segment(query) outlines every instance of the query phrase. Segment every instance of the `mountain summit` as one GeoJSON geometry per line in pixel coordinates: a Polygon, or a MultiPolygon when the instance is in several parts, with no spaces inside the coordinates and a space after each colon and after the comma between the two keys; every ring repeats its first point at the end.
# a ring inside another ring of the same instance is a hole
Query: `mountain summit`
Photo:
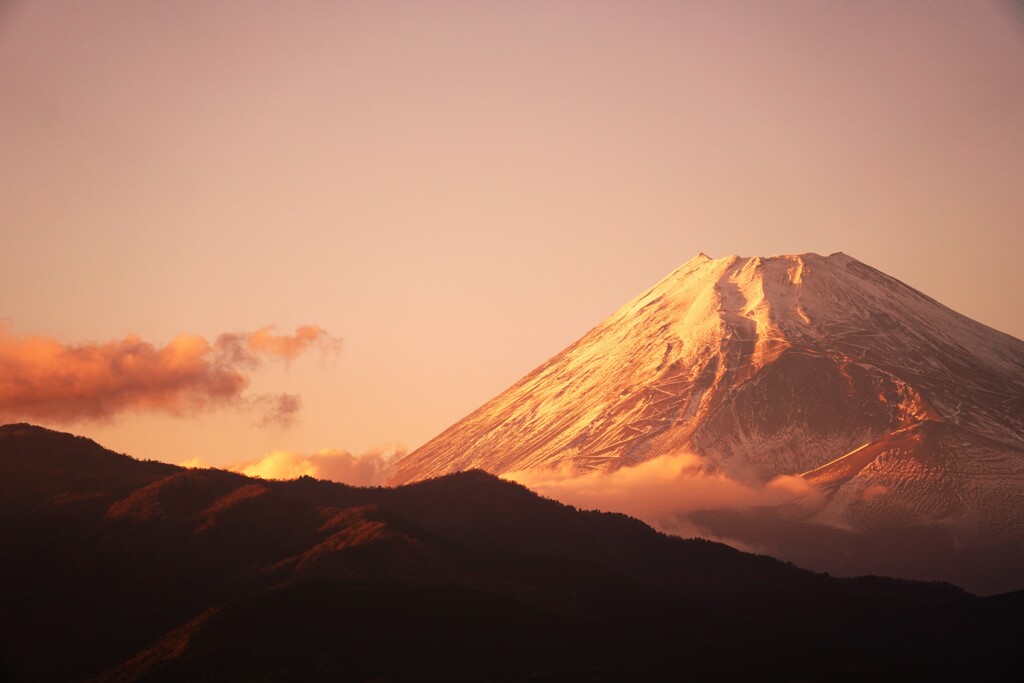
{"type": "Polygon", "coordinates": [[[753,485],[779,475],[801,475],[825,493],[787,513],[835,528],[863,532],[890,525],[946,525],[954,544],[997,543],[1024,536],[1024,342],[967,318],[897,280],[842,253],[713,259],[703,254],[691,259],[536,370],[399,462],[391,483],[404,483],[475,467],[494,473],[563,468],[579,473],[610,471],[681,451],[700,456],[706,469],[753,485]]]}

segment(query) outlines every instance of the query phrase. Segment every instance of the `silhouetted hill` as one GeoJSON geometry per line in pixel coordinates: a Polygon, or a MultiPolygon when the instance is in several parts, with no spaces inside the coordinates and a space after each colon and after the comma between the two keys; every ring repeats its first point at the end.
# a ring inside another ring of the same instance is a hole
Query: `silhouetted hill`
{"type": "Polygon", "coordinates": [[[1021,594],[981,600],[950,586],[878,578],[836,579],[707,541],[671,538],[623,515],[578,511],[476,470],[393,489],[353,487],[306,478],[287,482],[257,480],[218,470],[189,470],[111,453],[89,440],[28,425],[0,426],[0,545],[6,552],[0,567],[0,646],[7,675],[15,680],[175,681],[180,680],[637,680],[749,676],[761,680],[835,680],[877,677],[925,678],[927,673],[1001,674],[1019,665],[1021,594]]]}

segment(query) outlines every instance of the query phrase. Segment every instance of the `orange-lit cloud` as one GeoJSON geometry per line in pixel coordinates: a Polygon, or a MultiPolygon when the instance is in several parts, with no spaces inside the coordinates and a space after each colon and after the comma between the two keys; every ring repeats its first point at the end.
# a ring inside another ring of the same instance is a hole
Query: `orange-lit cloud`
{"type": "Polygon", "coordinates": [[[314,345],[326,352],[336,351],[340,342],[317,326],[300,327],[294,335],[276,335],[268,327],[251,334],[224,334],[212,343],[200,336],[180,335],[161,347],[133,335],[103,343],[64,344],[52,338],[11,334],[0,326],[0,422],[21,419],[66,422],[86,420],[108,420],[125,411],[160,412],[179,416],[228,405],[258,411],[262,425],[288,425],[300,406],[299,397],[287,394],[249,398],[242,396],[249,383],[249,372],[258,367],[265,357],[291,359],[314,345]]]}
{"type": "MultiPolygon", "coordinates": [[[[370,486],[382,484],[386,479],[393,464],[406,455],[404,447],[396,446],[391,448],[373,450],[357,455],[344,450],[324,449],[310,455],[281,450],[271,452],[257,460],[233,464],[225,468],[248,476],[269,479],[294,479],[304,475],[357,486],[370,486]]],[[[200,459],[193,458],[180,464],[186,467],[208,467],[209,465],[200,459]]]]}
{"type": "Polygon", "coordinates": [[[220,335],[215,342],[215,346],[220,354],[235,363],[253,365],[262,357],[270,357],[288,360],[294,359],[308,349],[315,346],[323,353],[335,353],[340,349],[341,341],[317,325],[299,326],[293,335],[277,335],[273,326],[266,326],[254,332],[241,334],[229,333],[220,335]]]}
{"type": "Polygon", "coordinates": [[[249,352],[266,354],[288,359],[295,358],[311,346],[317,344],[327,348],[333,348],[340,342],[329,335],[318,325],[298,327],[294,335],[278,335],[273,333],[274,327],[265,327],[249,335],[246,340],[249,352]]]}
{"type": "Polygon", "coordinates": [[[685,514],[698,510],[747,507],[779,504],[815,495],[815,490],[807,480],[797,476],[780,476],[762,485],[752,485],[739,482],[721,473],[706,471],[699,456],[687,452],[662,456],[630,467],[625,467],[609,472],[591,472],[580,474],[569,468],[549,470],[529,470],[501,475],[543,495],[580,508],[622,512],[641,519],[656,527],[680,533],[686,525],[685,514]]]}

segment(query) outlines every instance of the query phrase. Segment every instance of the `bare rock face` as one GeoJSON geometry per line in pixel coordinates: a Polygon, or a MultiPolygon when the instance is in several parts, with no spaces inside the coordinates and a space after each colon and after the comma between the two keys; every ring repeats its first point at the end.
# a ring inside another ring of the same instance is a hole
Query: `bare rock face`
{"type": "Polygon", "coordinates": [[[568,348],[400,462],[391,483],[405,483],[474,467],[496,473],[566,466],[578,472],[608,471],[681,450],[700,455],[708,468],[752,484],[783,474],[803,474],[826,494],[793,514],[841,528],[864,531],[893,520],[917,524],[941,521],[959,534],[955,540],[994,541],[1024,534],[1024,342],[966,318],[904,284],[844,254],[812,254],[758,258],[697,256],[629,303],[568,348]]]}

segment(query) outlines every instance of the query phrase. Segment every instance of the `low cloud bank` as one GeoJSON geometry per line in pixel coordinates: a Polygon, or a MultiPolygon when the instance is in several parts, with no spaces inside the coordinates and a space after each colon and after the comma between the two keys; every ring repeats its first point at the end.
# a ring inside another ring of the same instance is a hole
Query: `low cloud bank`
{"type": "Polygon", "coordinates": [[[751,485],[734,480],[719,472],[707,471],[699,456],[689,453],[679,453],[659,457],[633,466],[610,471],[579,473],[567,467],[553,470],[528,470],[501,475],[543,495],[580,508],[620,512],[633,516],[661,529],[683,534],[696,533],[698,529],[687,522],[688,514],[697,510],[746,508],[780,504],[816,495],[813,485],[800,476],[780,476],[762,485],[751,485]]]}
{"type": "MultiPolygon", "coordinates": [[[[1024,570],[1024,546],[1018,543],[968,540],[965,529],[940,521],[929,523],[906,522],[897,515],[883,525],[867,529],[833,527],[811,515],[825,503],[825,494],[800,476],[781,476],[761,485],[741,482],[706,467],[699,456],[687,452],[659,457],[637,465],[608,472],[577,473],[567,468],[552,470],[530,470],[502,475],[548,497],[580,508],[627,513],[663,531],[684,537],[698,536],[723,542],[741,550],[769,555],[809,569],[841,576],[877,575],[928,581],[948,581],[985,596],[1020,589],[1024,570]]],[[[885,486],[875,485],[865,488],[861,499],[869,502],[887,493],[885,486]]]]}
{"type": "MultiPolygon", "coordinates": [[[[283,450],[273,451],[256,460],[237,463],[223,468],[252,477],[286,480],[306,476],[334,481],[355,486],[373,486],[383,484],[389,475],[393,464],[406,455],[406,449],[400,445],[387,448],[374,449],[357,455],[341,449],[324,449],[311,454],[304,454],[283,450]]],[[[186,467],[209,467],[207,463],[199,459],[191,459],[180,464],[186,467]]]]}
{"type": "Polygon", "coordinates": [[[249,397],[242,396],[249,384],[249,375],[268,359],[290,360],[314,347],[324,354],[337,353],[341,342],[318,326],[303,326],[291,335],[278,334],[269,326],[248,334],[222,334],[212,342],[200,336],[180,335],[161,347],[133,335],[114,341],[65,344],[49,337],[12,334],[0,326],[0,421],[33,420],[68,422],[88,420],[107,421],[126,411],[155,412],[183,416],[225,406],[253,410],[261,416],[258,424],[288,426],[301,405],[299,397],[289,394],[249,397]]]}

